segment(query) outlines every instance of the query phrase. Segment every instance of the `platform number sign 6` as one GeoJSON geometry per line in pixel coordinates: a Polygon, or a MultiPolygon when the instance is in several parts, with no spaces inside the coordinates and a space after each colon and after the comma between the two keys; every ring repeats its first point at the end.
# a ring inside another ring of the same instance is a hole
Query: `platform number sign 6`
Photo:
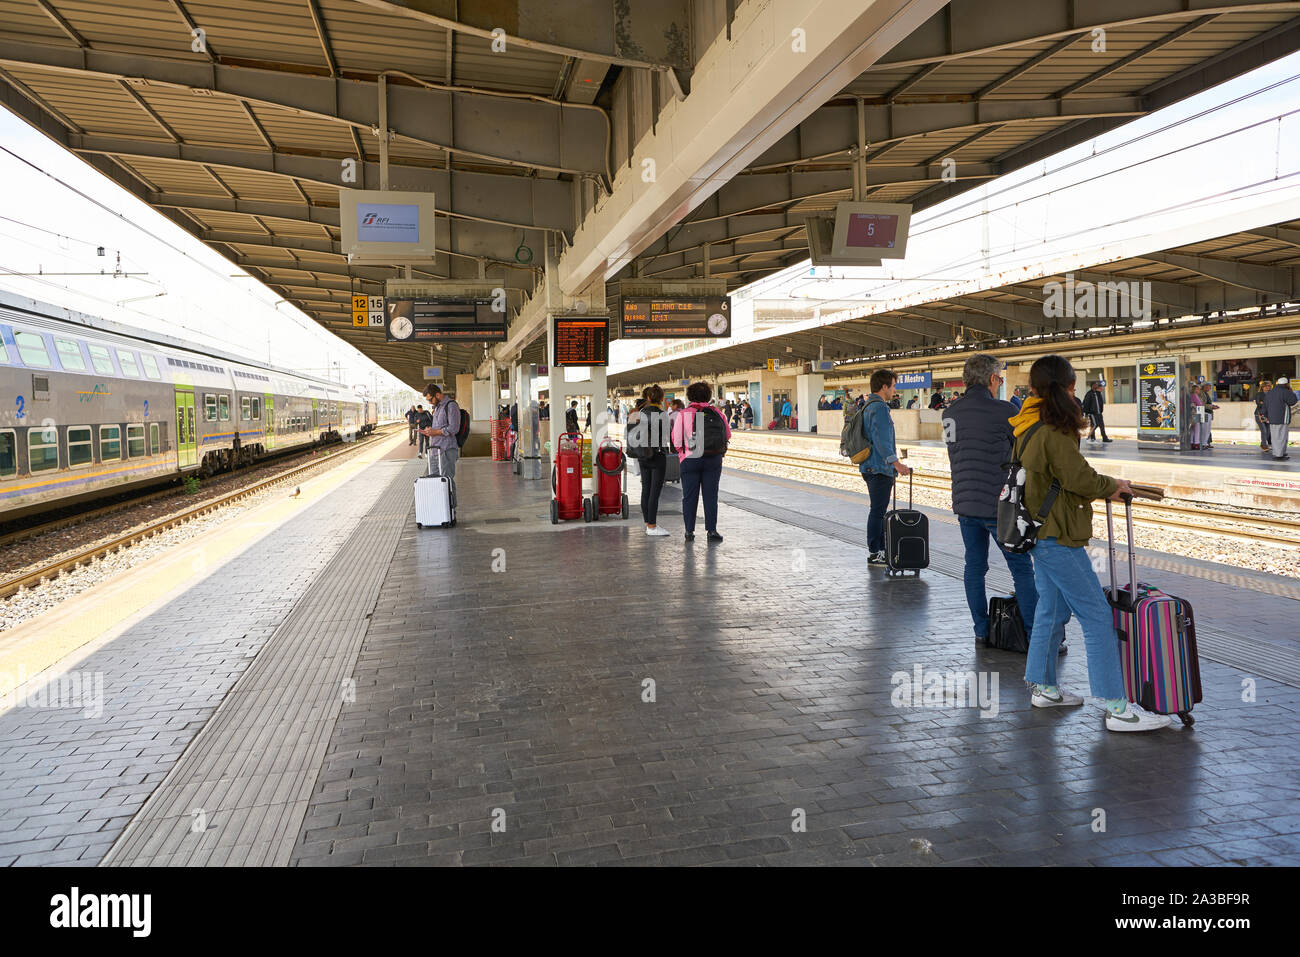
{"type": "Polygon", "coordinates": [[[25,398],[20,395],[16,397],[16,403],[17,409],[16,418],[20,420],[25,419],[25,398]]]}

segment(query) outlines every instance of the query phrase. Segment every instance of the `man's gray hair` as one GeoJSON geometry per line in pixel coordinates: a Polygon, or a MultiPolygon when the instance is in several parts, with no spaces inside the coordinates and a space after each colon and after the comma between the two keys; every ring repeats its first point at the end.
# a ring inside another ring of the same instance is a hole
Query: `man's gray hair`
{"type": "Polygon", "coordinates": [[[986,353],[976,353],[966,359],[963,370],[963,379],[966,386],[981,385],[987,386],[992,375],[998,372],[1001,367],[1001,362],[993,355],[986,353]]]}

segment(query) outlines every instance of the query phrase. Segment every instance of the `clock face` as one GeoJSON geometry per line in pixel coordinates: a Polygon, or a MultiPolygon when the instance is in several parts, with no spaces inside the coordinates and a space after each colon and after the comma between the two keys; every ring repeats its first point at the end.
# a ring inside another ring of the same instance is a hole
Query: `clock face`
{"type": "Polygon", "coordinates": [[[713,313],[707,321],[707,327],[709,331],[715,335],[721,335],[725,333],[727,329],[728,323],[727,317],[720,313],[713,313]]]}
{"type": "Polygon", "coordinates": [[[390,326],[390,330],[393,336],[398,339],[406,339],[410,337],[413,331],[413,325],[410,319],[404,316],[400,316],[392,320],[390,326]]]}

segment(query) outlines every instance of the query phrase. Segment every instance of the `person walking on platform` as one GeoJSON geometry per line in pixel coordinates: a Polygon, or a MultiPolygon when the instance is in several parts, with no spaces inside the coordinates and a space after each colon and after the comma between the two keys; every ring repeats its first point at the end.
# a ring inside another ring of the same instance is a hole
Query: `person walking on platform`
{"type": "Polygon", "coordinates": [[[1057,354],[1039,358],[1030,369],[1031,394],[1020,413],[1011,419],[1020,461],[1026,473],[1025,504],[1032,516],[1047,508],[1047,516],[1039,531],[1033,559],[1038,597],[1024,677],[1031,686],[1031,705],[1040,708],[1082,705],[1083,698],[1067,692],[1057,684],[1057,653],[1065,622],[1073,613],[1084,632],[1091,695],[1104,700],[1106,729],[1113,731],[1143,731],[1168,727],[1168,717],[1149,713],[1131,704],[1126,697],[1112,612],[1086,550],[1092,534],[1092,499],[1109,498],[1119,501],[1133,494],[1128,481],[1098,474],[1079,451],[1080,436],[1086,422],[1073,394],[1076,378],[1069,361],[1057,354]]]}
{"type": "Polygon", "coordinates": [[[418,415],[413,404],[409,409],[405,416],[408,423],[408,445],[412,446],[416,446],[416,432],[418,425],[418,415]]]}
{"type": "Polygon", "coordinates": [[[641,481],[641,508],[647,536],[660,537],[670,535],[668,531],[657,525],[657,512],[667,469],[668,440],[671,428],[670,419],[663,409],[663,389],[655,384],[645,389],[635,411],[628,415],[626,438],[629,451],[636,447],[650,450],[645,457],[637,455],[641,481]]]}
{"type": "Polygon", "coordinates": [[[1088,416],[1090,427],[1088,438],[1089,442],[1096,442],[1096,433],[1100,428],[1103,444],[1111,442],[1106,432],[1103,415],[1105,400],[1103,390],[1103,382],[1099,380],[1094,382],[1082,401],[1083,412],[1088,416]]]}
{"type": "Polygon", "coordinates": [[[1259,389],[1255,398],[1255,412],[1254,416],[1261,435],[1261,451],[1267,452],[1271,451],[1271,440],[1270,429],[1265,408],[1266,395],[1273,388],[1270,380],[1260,380],[1259,389]]]}
{"type": "Polygon", "coordinates": [[[779,417],[778,428],[787,429],[790,427],[790,420],[794,413],[792,405],[787,397],[782,403],[779,417]]]}
{"type": "Polygon", "coordinates": [[[913,396],[908,401],[906,405],[906,410],[915,410],[919,408],[920,403],[919,396],[913,396]]]}
{"type": "Polygon", "coordinates": [[[686,394],[690,404],[672,420],[671,444],[678,454],[681,476],[685,538],[686,542],[693,542],[699,496],[703,494],[707,541],[719,544],[724,539],[717,531],[718,493],[723,461],[731,434],[729,426],[718,411],[708,404],[713,391],[707,382],[696,382],[688,386],[686,394]]]}
{"type": "Polygon", "coordinates": [[[859,469],[868,490],[870,504],[867,525],[868,565],[886,565],[884,519],[896,476],[908,476],[911,470],[899,458],[895,445],[895,436],[889,404],[896,392],[896,374],[887,368],[873,371],[870,381],[871,395],[864,403],[863,430],[871,449],[869,456],[860,464],[859,469]]]}
{"type": "Polygon", "coordinates": [[[431,476],[444,475],[454,481],[459,452],[457,437],[460,427],[461,413],[456,401],[444,396],[438,386],[430,385],[425,393],[433,404],[430,427],[425,431],[429,438],[429,466],[427,474],[431,476]]]}
{"type": "Polygon", "coordinates": [[[1203,437],[1207,429],[1205,415],[1205,402],[1198,384],[1193,381],[1189,384],[1188,395],[1191,417],[1190,440],[1190,448],[1197,451],[1202,447],[1203,437]]]}
{"type": "Polygon", "coordinates": [[[932,397],[928,407],[932,410],[941,410],[945,408],[945,402],[943,394],[941,391],[936,391],[932,397]]]}
{"type": "MultiPolygon", "coordinates": [[[[990,537],[996,542],[998,500],[1005,477],[1005,463],[1011,459],[1013,438],[1010,420],[1019,413],[1012,403],[996,399],[996,393],[1003,381],[999,359],[987,353],[977,353],[966,359],[962,373],[966,388],[961,401],[952,403],[942,414],[943,433],[950,462],[953,513],[957,515],[963,541],[965,562],[963,581],[977,641],[984,642],[990,634],[986,586],[990,537]]],[[[1015,594],[1027,634],[1032,633],[1037,596],[1033,565],[1029,553],[1009,553],[998,544],[1015,583],[1015,594]]]]}
{"type": "Polygon", "coordinates": [[[431,427],[432,423],[432,414],[421,405],[416,405],[416,423],[419,436],[418,454],[422,456],[428,451],[429,445],[429,438],[424,430],[431,427]]]}
{"type": "Polygon", "coordinates": [[[577,400],[573,400],[569,408],[565,410],[566,433],[576,433],[579,431],[578,418],[578,404],[577,400]]]}
{"type": "Polygon", "coordinates": [[[751,404],[746,400],[744,404],[742,419],[744,430],[752,430],[754,421],[754,410],[751,404]]]}
{"type": "Polygon", "coordinates": [[[1293,408],[1297,402],[1297,396],[1290,387],[1288,378],[1280,376],[1265,398],[1265,411],[1271,432],[1270,441],[1272,456],[1275,461],[1283,461],[1291,458],[1287,452],[1289,427],[1293,408]]]}

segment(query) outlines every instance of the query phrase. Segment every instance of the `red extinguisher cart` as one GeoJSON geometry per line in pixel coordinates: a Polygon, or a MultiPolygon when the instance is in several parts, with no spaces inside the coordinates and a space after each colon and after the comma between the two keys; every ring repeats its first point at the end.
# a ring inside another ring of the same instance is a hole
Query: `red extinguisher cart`
{"type": "Polygon", "coordinates": [[[589,500],[585,513],[589,520],[599,520],[601,515],[619,515],[623,519],[628,519],[629,501],[625,492],[626,472],[626,456],[619,442],[612,439],[604,439],[597,450],[594,460],[597,477],[597,493],[589,500]]]}
{"type": "Polygon", "coordinates": [[[584,438],[580,433],[564,433],[560,436],[554,459],[552,478],[551,524],[583,517],[588,505],[582,494],[584,438]]]}

